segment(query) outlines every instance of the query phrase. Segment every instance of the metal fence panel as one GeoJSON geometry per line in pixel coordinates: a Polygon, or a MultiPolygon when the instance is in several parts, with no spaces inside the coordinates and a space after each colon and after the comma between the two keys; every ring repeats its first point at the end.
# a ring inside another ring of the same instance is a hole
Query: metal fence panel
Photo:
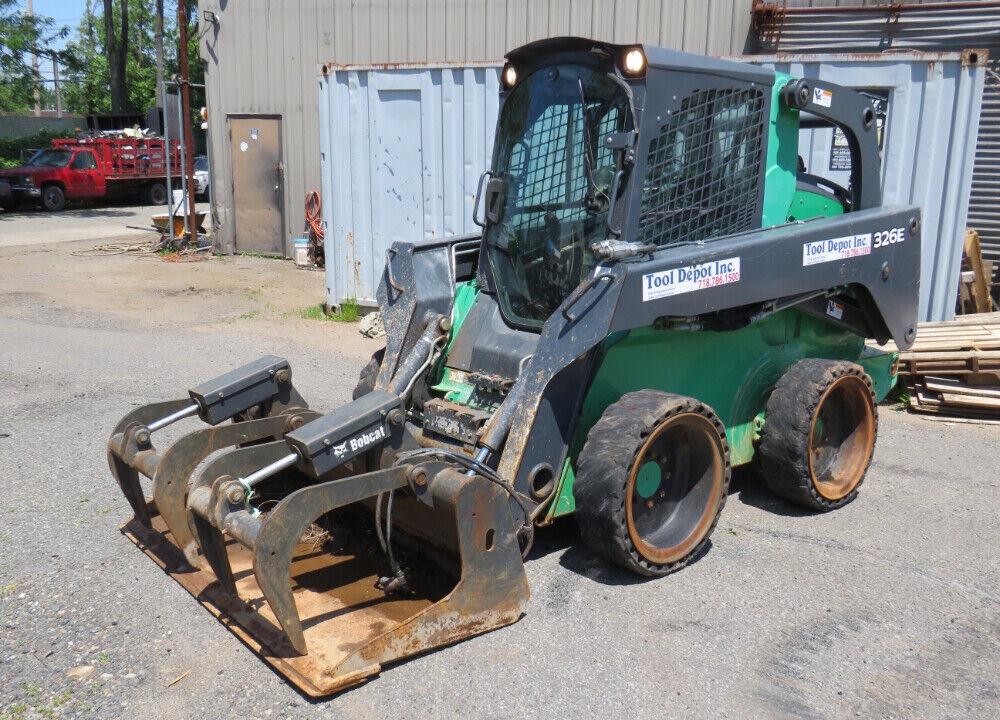
{"type": "MultiPolygon", "coordinates": [[[[896,53],[881,55],[802,55],[746,56],[741,59],[770,67],[797,77],[816,78],[853,88],[881,93],[888,99],[884,129],[882,167],[883,204],[914,204],[923,207],[923,235],[919,317],[923,321],[951,320],[954,314],[985,77],[984,57],[973,63],[960,53],[896,53]]],[[[831,165],[837,166],[831,129],[803,131],[804,143],[799,150],[811,172],[846,184],[846,173],[831,172],[831,165]]]]}
{"type": "Polygon", "coordinates": [[[492,64],[452,66],[418,66],[324,67],[319,82],[319,107],[322,193],[325,212],[327,303],[335,307],[351,299],[368,308],[376,305],[375,294],[383,269],[386,250],[395,241],[429,239],[473,232],[472,209],[477,180],[490,163],[499,98],[499,67],[492,64]]]}

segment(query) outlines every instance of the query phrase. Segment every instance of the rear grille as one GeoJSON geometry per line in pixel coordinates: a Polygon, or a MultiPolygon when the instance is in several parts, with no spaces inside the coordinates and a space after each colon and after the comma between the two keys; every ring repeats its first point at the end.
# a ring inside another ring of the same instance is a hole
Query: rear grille
{"type": "Polygon", "coordinates": [[[758,183],[762,162],[763,137],[767,127],[764,116],[764,95],[760,90],[741,88],[698,90],[683,100],[680,111],[673,114],[649,147],[640,222],[641,237],[644,242],[662,245],[720,237],[753,228],[757,207],[758,183]]]}

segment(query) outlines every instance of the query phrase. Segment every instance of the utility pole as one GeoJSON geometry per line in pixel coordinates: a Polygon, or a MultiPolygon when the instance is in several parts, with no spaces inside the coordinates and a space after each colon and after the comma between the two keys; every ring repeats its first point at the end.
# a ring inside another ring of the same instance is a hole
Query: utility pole
{"type": "Polygon", "coordinates": [[[60,87],[59,65],[57,59],[53,58],[53,73],[54,85],[55,103],[56,117],[60,119],[63,117],[62,112],[61,92],[60,87]]]}
{"type": "Polygon", "coordinates": [[[188,193],[188,218],[190,225],[189,241],[197,246],[197,233],[196,208],[193,177],[193,146],[190,98],[188,58],[188,23],[186,9],[186,0],[178,0],[178,7],[180,78],[180,86],[182,102],[183,124],[183,133],[185,149],[185,164],[184,171],[186,178],[188,193]]]}
{"type": "MultiPolygon", "coordinates": [[[[41,115],[41,98],[37,49],[35,43],[35,37],[33,34],[31,51],[34,80],[34,114],[36,117],[41,115]]],[[[34,30],[33,0],[26,0],[26,15],[31,18],[32,29],[34,30]]]]}

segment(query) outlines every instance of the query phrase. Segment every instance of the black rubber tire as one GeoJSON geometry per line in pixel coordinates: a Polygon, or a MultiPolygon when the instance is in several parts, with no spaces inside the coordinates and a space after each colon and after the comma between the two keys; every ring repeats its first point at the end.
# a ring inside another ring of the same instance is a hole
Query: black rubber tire
{"type": "Polygon", "coordinates": [[[681,569],[704,550],[726,500],[731,469],[725,428],[710,407],[693,398],[648,389],[627,393],[607,408],[592,428],[578,457],[574,491],[577,521],[584,540],[596,553],[643,576],[661,576],[681,569]],[[646,495],[639,486],[639,477],[651,462],[660,467],[651,469],[656,484],[646,495]],[[673,476],[671,485],[663,484],[673,476]]]}
{"type": "Polygon", "coordinates": [[[784,499],[811,509],[824,512],[839,508],[854,500],[870,463],[877,434],[877,408],[871,380],[861,366],[850,362],[819,359],[804,359],[792,366],[777,383],[766,407],[766,419],[758,449],[761,471],[769,488],[784,499]]]}
{"type": "Polygon", "coordinates": [[[166,205],[168,201],[168,193],[165,183],[161,182],[151,182],[146,186],[144,195],[147,204],[152,205],[166,205]]]}
{"type": "Polygon", "coordinates": [[[43,209],[49,212],[59,212],[65,209],[65,194],[59,186],[55,185],[45,185],[41,191],[41,202],[43,209]]]}
{"type": "Polygon", "coordinates": [[[371,392],[374,388],[375,383],[385,352],[385,347],[374,352],[368,363],[364,366],[359,375],[359,380],[352,394],[352,399],[357,399],[362,396],[371,392]]]}

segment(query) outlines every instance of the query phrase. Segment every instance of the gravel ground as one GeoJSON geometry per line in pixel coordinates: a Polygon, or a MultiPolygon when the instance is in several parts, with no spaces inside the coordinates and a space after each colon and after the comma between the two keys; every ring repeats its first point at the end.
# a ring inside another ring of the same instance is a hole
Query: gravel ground
{"type": "Polygon", "coordinates": [[[999,427],[936,422],[882,408],[876,457],[857,501],[833,514],[808,514],[771,496],[751,472],[739,472],[709,551],[685,570],[662,580],[643,581],[607,565],[582,548],[572,520],[541,531],[526,568],[532,595],[523,620],[512,626],[388,668],[377,679],[331,699],[313,702],[288,685],[118,532],[128,507],[108,471],[104,450],[109,431],[123,414],[138,404],[178,396],[197,382],[266,352],[290,358],[299,390],[320,410],[345,402],[365,358],[377,346],[343,325],[304,320],[289,312],[322,299],[322,278],[274,261],[209,261],[192,268],[125,257],[80,260],[70,244],[19,255],[0,250],[7,271],[0,284],[0,718],[177,718],[622,717],[983,718],[995,716],[1000,700],[1000,584],[997,457],[1000,445],[999,427]]]}

